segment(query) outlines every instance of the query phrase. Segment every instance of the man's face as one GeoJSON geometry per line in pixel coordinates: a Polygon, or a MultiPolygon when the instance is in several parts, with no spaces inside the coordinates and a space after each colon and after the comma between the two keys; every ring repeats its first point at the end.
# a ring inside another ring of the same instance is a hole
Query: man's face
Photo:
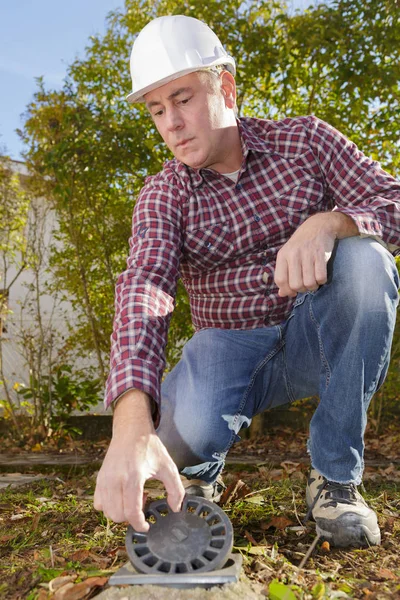
{"type": "Polygon", "coordinates": [[[177,159],[189,166],[195,168],[211,167],[218,171],[224,172],[223,164],[229,149],[227,129],[236,125],[233,111],[226,100],[226,96],[231,94],[232,90],[224,88],[234,87],[234,78],[225,72],[221,77],[221,83],[217,81],[213,82],[209,79],[215,75],[195,72],[168,83],[148,93],[145,97],[146,105],[162,138],[177,159]]]}

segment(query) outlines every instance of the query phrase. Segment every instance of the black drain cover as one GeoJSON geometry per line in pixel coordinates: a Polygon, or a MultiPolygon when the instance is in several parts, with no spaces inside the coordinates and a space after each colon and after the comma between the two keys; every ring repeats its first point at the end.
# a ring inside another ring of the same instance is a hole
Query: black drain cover
{"type": "Polygon", "coordinates": [[[223,510],[211,501],[195,496],[186,496],[183,503],[181,512],[177,513],[172,512],[165,499],[152,502],[145,511],[146,520],[150,523],[150,530],[145,533],[137,532],[129,525],[126,537],[126,548],[130,561],[137,571],[144,573],[172,574],[181,573],[197,573],[214,570],[223,567],[232,549],[233,541],[233,530],[231,522],[223,510]]]}

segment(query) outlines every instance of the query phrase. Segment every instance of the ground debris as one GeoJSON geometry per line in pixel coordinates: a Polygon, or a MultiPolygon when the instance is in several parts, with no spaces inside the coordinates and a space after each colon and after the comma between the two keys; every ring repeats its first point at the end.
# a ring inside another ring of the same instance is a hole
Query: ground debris
{"type": "MultiPolygon", "coordinates": [[[[301,564],[316,537],[315,524],[301,525],[306,509],[304,493],[308,466],[306,461],[297,458],[303,456],[307,434],[303,432],[295,436],[284,430],[275,431],[267,438],[240,442],[242,451],[256,459],[246,464],[240,464],[240,454],[236,454],[236,464],[228,464],[224,477],[227,487],[221,504],[232,521],[235,536],[234,551],[243,555],[243,572],[247,582],[245,586],[232,587],[232,597],[244,599],[265,597],[272,592],[284,591],[298,599],[358,598],[365,600],[393,599],[400,596],[400,507],[398,473],[400,435],[391,429],[388,443],[384,436],[370,437],[370,460],[387,462],[367,467],[365,482],[367,500],[377,512],[382,533],[382,546],[360,549],[337,549],[318,542],[301,569],[301,564]],[[281,454],[280,460],[270,463],[267,457],[281,454]]],[[[54,469],[46,479],[36,478],[22,487],[3,489],[0,494],[0,598],[7,600],[58,600],[54,595],[64,587],[65,600],[85,598],[100,592],[99,600],[124,597],[107,587],[107,580],[127,559],[125,548],[126,525],[107,522],[103,515],[93,509],[94,471],[98,467],[92,464],[78,472],[54,469]]],[[[223,589],[207,593],[198,589],[186,598],[228,598],[223,589]]],[[[153,497],[163,495],[163,487],[153,481],[146,491],[153,497]]],[[[161,598],[161,592],[153,588],[150,595],[134,596],[127,591],[125,597],[161,598]]]]}

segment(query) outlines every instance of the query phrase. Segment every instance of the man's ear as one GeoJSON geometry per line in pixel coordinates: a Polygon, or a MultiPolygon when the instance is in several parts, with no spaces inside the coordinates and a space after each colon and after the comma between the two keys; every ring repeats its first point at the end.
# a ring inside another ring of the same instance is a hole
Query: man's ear
{"type": "Polygon", "coordinates": [[[236,85],[235,80],[232,74],[227,71],[223,71],[220,76],[221,80],[221,90],[224,97],[226,107],[233,109],[236,104],[236,85]]]}

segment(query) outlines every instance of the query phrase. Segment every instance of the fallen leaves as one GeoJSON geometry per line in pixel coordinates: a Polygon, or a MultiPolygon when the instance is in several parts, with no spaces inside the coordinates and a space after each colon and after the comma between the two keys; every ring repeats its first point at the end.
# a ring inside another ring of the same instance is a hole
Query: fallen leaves
{"type": "MultiPolygon", "coordinates": [[[[90,577],[84,581],[76,584],[71,581],[69,581],[57,588],[51,600],[84,600],[90,596],[95,589],[104,587],[108,581],[108,577],[90,577]]],[[[56,578],[60,580],[64,578],[56,578]]]]}
{"type": "Polygon", "coordinates": [[[24,514],[20,513],[18,514],[12,515],[9,517],[11,521],[14,521],[21,520],[27,517],[27,514],[24,514]]]}
{"type": "Polygon", "coordinates": [[[100,569],[106,569],[109,565],[111,561],[111,558],[95,554],[95,553],[89,550],[85,549],[78,549],[70,555],[70,560],[74,562],[82,563],[89,562],[92,564],[96,564],[100,569]]]}
{"type": "Polygon", "coordinates": [[[273,516],[269,521],[265,522],[261,522],[261,529],[266,530],[271,529],[269,528],[274,528],[278,530],[283,530],[287,527],[294,525],[294,521],[284,516],[273,516]]]}
{"type": "Polygon", "coordinates": [[[75,562],[79,562],[81,563],[85,561],[91,556],[91,552],[89,550],[85,549],[79,549],[77,550],[71,554],[70,559],[71,561],[75,562]]]}
{"type": "Polygon", "coordinates": [[[385,580],[386,579],[395,580],[395,581],[399,579],[397,575],[390,570],[386,568],[380,568],[378,572],[378,576],[381,578],[385,580]]]}
{"type": "Polygon", "coordinates": [[[49,586],[49,591],[52,593],[56,592],[58,589],[62,587],[68,583],[72,583],[76,580],[77,576],[76,574],[72,574],[74,575],[70,575],[60,576],[55,578],[50,581],[49,586]]]}
{"type": "Polygon", "coordinates": [[[222,506],[238,500],[244,497],[251,492],[250,488],[240,479],[228,486],[221,496],[220,503],[222,506]]]}
{"type": "Polygon", "coordinates": [[[245,529],[244,534],[246,538],[252,545],[257,546],[258,544],[258,543],[252,535],[251,533],[246,530],[245,529]]]}
{"type": "Polygon", "coordinates": [[[258,556],[265,556],[268,549],[269,551],[270,547],[271,546],[265,545],[258,545],[256,546],[252,546],[251,548],[247,549],[247,553],[251,555],[258,556]]]}

